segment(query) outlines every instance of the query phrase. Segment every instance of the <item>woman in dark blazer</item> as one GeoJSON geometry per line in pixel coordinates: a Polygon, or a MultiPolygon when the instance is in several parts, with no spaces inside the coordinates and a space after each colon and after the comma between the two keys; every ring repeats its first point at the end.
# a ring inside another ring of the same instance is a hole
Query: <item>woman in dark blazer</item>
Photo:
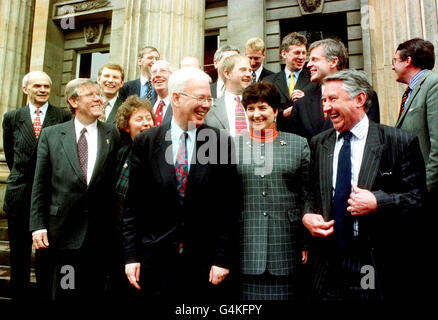
{"type": "Polygon", "coordinates": [[[148,100],[142,99],[135,95],[130,95],[119,108],[116,115],[116,123],[123,145],[119,150],[117,156],[116,168],[117,176],[115,191],[117,206],[117,218],[118,232],[120,248],[116,248],[121,252],[117,255],[114,255],[116,259],[113,272],[109,286],[110,296],[113,298],[128,298],[135,294],[125,275],[125,265],[123,257],[122,232],[122,218],[126,210],[126,197],[129,185],[129,161],[133,140],[136,135],[154,126],[155,122],[151,104],[148,100]]]}
{"type": "Polygon", "coordinates": [[[240,219],[240,297],[245,300],[285,300],[297,298],[297,280],[296,276],[299,265],[306,262],[307,256],[304,246],[304,231],[301,221],[302,213],[311,212],[311,201],[309,191],[309,176],[310,152],[306,139],[293,134],[275,131],[275,122],[281,98],[274,85],[263,81],[248,86],[243,94],[242,102],[248,118],[249,132],[236,138],[236,145],[238,157],[238,170],[243,190],[243,207],[240,219]]]}

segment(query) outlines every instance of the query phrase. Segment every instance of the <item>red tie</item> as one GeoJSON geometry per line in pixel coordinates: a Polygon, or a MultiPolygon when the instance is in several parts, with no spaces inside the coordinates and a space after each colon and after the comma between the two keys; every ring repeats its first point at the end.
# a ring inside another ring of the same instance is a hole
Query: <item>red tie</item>
{"type": "Polygon", "coordinates": [[[38,139],[41,129],[40,113],[40,109],[38,108],[36,108],[36,116],[33,122],[33,125],[35,136],[38,139]]]}
{"type": "Polygon", "coordinates": [[[160,126],[162,122],[163,116],[163,112],[164,102],[165,101],[161,100],[157,108],[155,113],[156,119],[156,126],[160,126]]]}
{"type": "Polygon", "coordinates": [[[241,103],[240,102],[240,98],[236,95],[235,99],[237,103],[236,105],[235,112],[235,126],[236,136],[241,134],[246,131],[247,131],[246,116],[244,109],[241,103]]]}

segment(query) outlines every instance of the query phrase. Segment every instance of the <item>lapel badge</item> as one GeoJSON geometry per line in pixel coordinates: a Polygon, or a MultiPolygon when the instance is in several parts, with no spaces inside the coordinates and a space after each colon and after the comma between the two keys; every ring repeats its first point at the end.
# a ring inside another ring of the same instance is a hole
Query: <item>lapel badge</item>
{"type": "Polygon", "coordinates": [[[287,144],[284,140],[280,140],[280,145],[283,146],[287,145],[287,144]]]}
{"type": "Polygon", "coordinates": [[[128,164],[126,161],[123,166],[124,169],[128,168],[128,164]]]}
{"type": "Polygon", "coordinates": [[[109,139],[106,139],[106,143],[109,144],[109,139]]]}

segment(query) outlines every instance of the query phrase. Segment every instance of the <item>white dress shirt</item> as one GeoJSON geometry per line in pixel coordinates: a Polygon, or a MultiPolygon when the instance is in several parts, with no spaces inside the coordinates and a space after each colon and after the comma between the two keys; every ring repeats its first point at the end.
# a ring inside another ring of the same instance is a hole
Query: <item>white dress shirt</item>
{"type": "MultiPolygon", "coordinates": [[[[108,118],[112,110],[117,99],[118,95],[115,96],[115,97],[110,100],[108,100],[108,104],[105,109],[105,119],[109,119],[108,118]]],[[[104,104],[106,100],[102,97],[102,99],[104,102],[104,104]]]]}
{"type": "Polygon", "coordinates": [[[84,126],[75,116],[74,122],[76,137],[76,144],[80,137],[82,129],[85,127],[87,131],[85,134],[87,140],[88,150],[88,155],[87,176],[87,186],[91,179],[94,168],[96,162],[97,152],[98,135],[97,126],[97,120],[90,125],[84,126]]]}
{"type": "MultiPolygon", "coordinates": [[[[227,91],[226,90],[224,95],[226,111],[230,128],[230,133],[229,131],[230,136],[234,137],[236,135],[235,124],[235,110],[237,102],[235,101],[236,95],[233,94],[227,91]]],[[[249,129],[249,125],[247,117],[245,117],[248,131],[249,129]]],[[[242,97],[243,96],[239,95],[240,102],[242,102],[242,97]]],[[[246,112],[244,109],[245,114],[246,116],[246,112]]]]}
{"type": "Polygon", "coordinates": [[[256,82],[258,82],[262,71],[263,69],[263,65],[261,65],[255,72],[256,78],[256,82]]]}
{"type": "MultiPolygon", "coordinates": [[[[47,112],[48,107],[48,103],[47,101],[44,105],[39,108],[39,114],[41,126],[44,122],[45,116],[47,112]]],[[[29,106],[31,118],[31,122],[33,123],[36,117],[36,111],[37,107],[35,106],[30,102],[28,104],[29,106]]]]}

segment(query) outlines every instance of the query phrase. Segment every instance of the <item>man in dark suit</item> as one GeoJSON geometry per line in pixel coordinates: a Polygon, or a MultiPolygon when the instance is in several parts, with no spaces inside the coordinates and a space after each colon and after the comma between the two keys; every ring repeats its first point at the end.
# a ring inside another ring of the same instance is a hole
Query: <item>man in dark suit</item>
{"type": "MultiPolygon", "coordinates": [[[[322,94],[322,84],[324,77],[339,71],[345,69],[348,61],[348,54],[344,45],[341,41],[333,39],[324,39],[311,44],[309,49],[310,53],[309,61],[307,67],[310,71],[310,80],[313,85],[307,91],[305,96],[288,108],[278,117],[277,122],[279,130],[294,133],[306,137],[309,141],[312,137],[325,130],[333,127],[331,120],[324,115],[321,98],[322,94]]],[[[380,123],[379,109],[379,105],[376,92],[373,93],[371,106],[367,112],[367,116],[376,123],[380,123]]]]}
{"type": "MultiPolygon", "coordinates": [[[[10,174],[6,181],[7,185],[4,201],[4,209],[8,217],[11,275],[11,293],[13,298],[26,298],[29,292],[31,251],[32,245],[31,235],[29,231],[29,214],[31,193],[36,161],[36,152],[40,130],[46,127],[69,120],[71,116],[69,112],[53,106],[48,103],[51,86],[51,79],[45,72],[35,71],[25,75],[22,82],[22,89],[29,99],[28,105],[22,108],[7,112],[3,118],[3,143],[6,160],[10,174]]],[[[41,274],[36,270],[38,282],[41,274]]],[[[36,254],[36,259],[40,260],[40,255],[36,254]]]]}
{"type": "Polygon", "coordinates": [[[132,148],[129,194],[129,209],[124,221],[126,273],[131,284],[138,289],[142,288],[146,295],[158,298],[210,299],[220,296],[226,281],[222,283],[228,275],[234,249],[232,238],[239,208],[234,199],[239,197],[231,181],[236,181],[237,177],[235,162],[230,154],[232,143],[231,138],[218,130],[203,124],[204,118],[210,108],[211,98],[209,83],[210,77],[201,70],[193,68],[184,68],[174,72],[169,78],[169,89],[172,101],[173,115],[172,121],[150,129],[136,136],[132,148]],[[146,194],[150,200],[146,206],[144,200],[146,194]],[[218,200],[219,193],[227,201],[218,200]]]}
{"type": "Polygon", "coordinates": [[[155,117],[155,125],[158,126],[162,124],[170,121],[172,117],[172,107],[170,102],[170,98],[168,88],[168,83],[169,77],[172,72],[172,68],[169,62],[162,60],[158,60],[151,68],[151,79],[154,89],[158,96],[156,100],[152,104],[155,117]]]}
{"type": "Polygon", "coordinates": [[[252,71],[251,72],[251,84],[257,82],[274,73],[271,71],[263,67],[263,62],[266,56],[265,45],[262,39],[256,37],[250,39],[246,42],[245,49],[245,55],[249,58],[252,71]]]}
{"type": "Polygon", "coordinates": [[[124,82],[124,73],[123,68],[119,64],[111,63],[106,63],[99,69],[98,73],[98,77],[97,81],[100,87],[102,92],[103,106],[102,115],[99,120],[112,124],[116,125],[116,115],[118,109],[122,103],[122,99],[120,98],[118,93],[124,82]]]}
{"type": "Polygon", "coordinates": [[[214,55],[214,66],[218,73],[217,81],[210,83],[211,92],[212,98],[220,98],[223,94],[225,90],[225,80],[223,76],[219,71],[224,59],[229,56],[236,54],[241,54],[238,48],[233,46],[227,45],[223,45],[217,49],[214,55]]]}
{"type": "Polygon", "coordinates": [[[160,55],[157,49],[150,46],[146,46],[141,49],[139,53],[137,62],[139,66],[141,71],[140,77],[141,78],[125,82],[119,92],[119,96],[123,102],[127,97],[134,94],[139,96],[144,99],[147,99],[152,102],[156,99],[156,94],[152,86],[151,81],[150,68],[156,61],[160,59],[160,55]]]}
{"type": "Polygon", "coordinates": [[[315,203],[314,212],[303,215],[303,223],[313,236],[308,257],[312,270],[312,298],[326,300],[343,300],[411,298],[417,294],[414,286],[419,264],[417,254],[419,244],[415,236],[420,228],[418,222],[425,195],[425,169],[417,137],[407,132],[369,121],[366,112],[371,104],[372,89],[363,73],[352,70],[345,70],[326,77],[323,96],[324,110],[331,119],[334,127],[314,137],[311,142],[312,162],[315,186],[315,203]]]}
{"type": "Polygon", "coordinates": [[[51,299],[78,298],[102,298],[105,282],[109,252],[114,238],[115,224],[114,208],[109,197],[114,191],[114,166],[116,154],[120,139],[116,127],[97,120],[102,112],[102,103],[99,86],[89,79],[78,78],[71,81],[66,85],[65,94],[66,100],[75,116],[74,120],[42,130],[39,147],[31,203],[30,226],[33,237],[33,242],[37,250],[49,250],[51,277],[50,281],[51,299]]]}
{"type": "Polygon", "coordinates": [[[304,96],[307,89],[312,86],[309,79],[310,78],[309,73],[305,66],[307,50],[306,51],[307,41],[306,37],[295,32],[293,32],[285,36],[282,40],[280,51],[281,56],[285,62],[285,67],[283,71],[271,75],[265,78],[265,80],[274,84],[281,95],[281,104],[279,113],[281,113],[294,102],[304,96]]]}

